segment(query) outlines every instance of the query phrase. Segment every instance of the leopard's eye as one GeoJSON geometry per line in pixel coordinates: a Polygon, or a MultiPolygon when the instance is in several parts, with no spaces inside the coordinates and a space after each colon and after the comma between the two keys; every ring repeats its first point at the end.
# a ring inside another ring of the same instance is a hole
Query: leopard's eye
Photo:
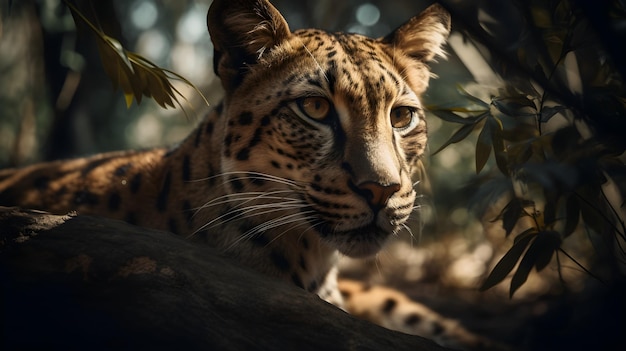
{"type": "Polygon", "coordinates": [[[326,98],[320,97],[305,97],[297,100],[297,104],[300,110],[307,116],[315,120],[321,120],[325,119],[328,115],[331,109],[330,102],[326,98]]]}
{"type": "Polygon", "coordinates": [[[392,109],[390,115],[391,124],[393,128],[398,129],[403,129],[409,127],[412,123],[416,116],[416,112],[414,108],[409,107],[405,106],[400,106],[402,107],[397,107],[392,109]]]}

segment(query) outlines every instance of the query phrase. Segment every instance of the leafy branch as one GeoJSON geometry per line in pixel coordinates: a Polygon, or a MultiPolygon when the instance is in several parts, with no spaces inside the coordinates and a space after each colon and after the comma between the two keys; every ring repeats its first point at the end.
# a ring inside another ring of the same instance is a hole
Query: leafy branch
{"type": "Polygon", "coordinates": [[[172,84],[169,80],[178,80],[194,89],[202,98],[205,103],[209,105],[206,99],[197,87],[184,77],[172,71],[158,66],[141,55],[125,50],[118,40],[107,35],[93,24],[68,0],[63,0],[64,4],[70,9],[76,23],[79,20],[86,24],[97,38],[97,44],[101,60],[106,73],[111,80],[115,89],[121,88],[124,94],[127,107],[131,106],[134,99],[140,104],[143,96],[151,98],[163,108],[182,106],[179,101],[179,97],[186,101],[188,100],[172,84]]]}
{"type": "Polygon", "coordinates": [[[622,199],[626,193],[626,168],[622,156],[626,151],[620,126],[626,121],[626,91],[622,80],[602,49],[589,50],[597,43],[591,31],[586,31],[588,24],[584,15],[569,1],[515,3],[529,24],[520,34],[519,41],[510,45],[516,49],[505,53],[496,41],[497,31],[488,32],[465,18],[460,21],[468,40],[486,44],[494,71],[506,77],[507,84],[487,103],[460,89],[468,104],[477,108],[452,108],[433,106],[430,110],[443,121],[461,125],[434,154],[476,132],[475,165],[477,175],[485,169],[492,154],[500,177],[507,178],[511,185],[507,193],[499,194],[510,199],[493,221],[500,221],[507,237],[522,225],[521,218],[531,218],[532,225],[516,235],[512,246],[496,265],[481,286],[481,290],[490,289],[513,273],[509,292],[511,296],[525,283],[531,270],[542,271],[556,255],[560,273],[559,251],[571,259],[585,271],[593,274],[562,248],[562,243],[582,226],[593,236],[602,238],[609,253],[614,254],[613,265],[626,261],[626,226],[621,216],[624,204],[617,204],[604,192],[608,185],[617,188],[622,199]],[[573,85],[571,75],[576,67],[581,87],[573,85]],[[578,66],[570,65],[573,59],[578,66]]]}

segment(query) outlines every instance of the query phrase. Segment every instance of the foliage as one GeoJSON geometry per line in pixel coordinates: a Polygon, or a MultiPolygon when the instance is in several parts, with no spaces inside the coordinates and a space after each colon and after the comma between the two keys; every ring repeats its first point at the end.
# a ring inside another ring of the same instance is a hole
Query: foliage
{"type": "Polygon", "coordinates": [[[93,24],[68,0],[63,1],[71,11],[75,21],[81,21],[87,25],[95,35],[101,61],[106,72],[116,89],[121,88],[124,94],[127,107],[131,106],[133,99],[139,104],[144,96],[151,98],[163,108],[171,107],[176,108],[176,104],[180,106],[177,95],[186,101],[186,98],[171,84],[170,79],[175,79],[181,81],[194,89],[204,100],[208,106],[208,103],[199,90],[191,82],[175,72],[158,66],[139,54],[125,50],[119,41],[107,35],[93,24]]]}
{"type": "MultiPolygon", "coordinates": [[[[507,236],[515,233],[514,244],[494,268],[480,288],[485,290],[504,280],[515,268],[510,287],[511,296],[526,280],[533,267],[539,272],[556,256],[563,254],[571,258],[561,245],[578,227],[586,231],[594,244],[603,244],[597,250],[611,254],[614,273],[626,258],[626,226],[620,214],[624,210],[623,197],[626,193],[624,155],[626,144],[623,139],[626,123],[626,96],[621,73],[614,63],[620,59],[603,49],[600,43],[617,37],[600,39],[594,30],[598,18],[587,17],[583,6],[575,1],[557,1],[514,1],[507,9],[473,8],[491,15],[492,21],[478,23],[478,17],[450,6],[454,22],[463,33],[466,41],[484,49],[483,56],[507,83],[491,96],[491,101],[483,101],[459,88],[467,100],[465,107],[434,106],[431,111],[442,120],[460,125],[456,132],[437,151],[466,138],[474,131],[478,132],[475,150],[476,172],[484,171],[492,152],[497,170],[493,176],[507,179],[508,185],[500,196],[509,199],[494,221],[500,220],[507,236]],[[503,28],[510,24],[503,12],[522,25],[517,38],[501,37],[503,28]]],[[[607,7],[606,20],[625,21],[624,8],[616,2],[607,7]]]]}

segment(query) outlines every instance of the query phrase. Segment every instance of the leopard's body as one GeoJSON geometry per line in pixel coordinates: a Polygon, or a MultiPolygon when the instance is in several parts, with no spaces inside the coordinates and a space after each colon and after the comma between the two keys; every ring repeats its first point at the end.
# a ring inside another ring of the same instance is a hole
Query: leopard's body
{"type": "MultiPolygon", "coordinates": [[[[386,37],[376,40],[359,35],[309,30],[289,31],[286,21],[266,0],[214,1],[209,11],[208,24],[215,51],[215,70],[226,92],[223,100],[180,145],[170,148],[104,154],[88,158],[32,165],[24,168],[0,171],[0,204],[42,209],[57,213],[72,211],[121,219],[136,225],[162,229],[212,244],[243,264],[317,294],[340,306],[344,306],[336,284],[336,262],[339,254],[359,257],[376,254],[388,237],[403,230],[414,209],[416,194],[414,186],[422,169],[421,158],[426,147],[427,133],[420,95],[426,90],[430,74],[427,63],[439,54],[449,31],[449,15],[436,4],[386,37]]],[[[343,299],[352,296],[360,289],[345,289],[343,299]]],[[[415,317],[404,324],[417,324],[415,317]]]]}

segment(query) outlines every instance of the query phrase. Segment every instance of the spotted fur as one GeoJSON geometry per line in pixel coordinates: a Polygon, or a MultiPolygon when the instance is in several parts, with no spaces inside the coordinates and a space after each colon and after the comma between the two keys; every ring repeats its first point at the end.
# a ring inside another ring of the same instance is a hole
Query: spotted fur
{"type": "MultiPolygon", "coordinates": [[[[435,4],[384,38],[374,39],[359,35],[311,30],[291,32],[281,14],[266,0],[215,0],[209,10],[208,25],[215,52],[213,66],[225,89],[225,98],[180,145],[170,148],[104,154],[87,158],[32,165],[24,168],[0,171],[0,203],[63,213],[71,211],[120,219],[137,225],[167,230],[214,246],[248,266],[319,295],[344,307],[336,281],[336,261],[339,253],[357,258],[375,254],[390,236],[404,229],[415,205],[416,193],[414,186],[423,167],[421,159],[427,143],[427,128],[420,96],[427,88],[430,74],[427,63],[440,53],[451,24],[447,12],[435,4]]],[[[388,316],[400,300],[389,300],[379,312],[388,316]]],[[[417,326],[422,316],[405,315],[404,325],[417,326]]],[[[354,311],[354,299],[344,306],[354,311]]]]}

